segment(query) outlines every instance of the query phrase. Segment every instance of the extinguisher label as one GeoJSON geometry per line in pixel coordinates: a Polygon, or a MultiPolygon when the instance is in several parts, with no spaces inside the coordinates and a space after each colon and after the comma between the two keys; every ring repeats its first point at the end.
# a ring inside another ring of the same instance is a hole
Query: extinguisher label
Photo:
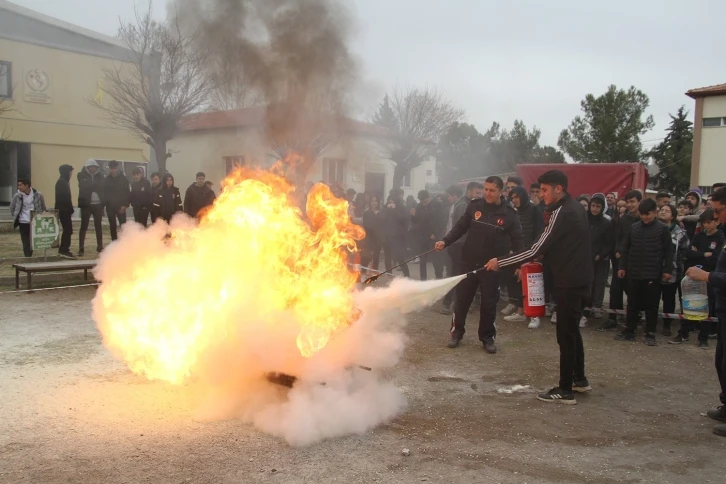
{"type": "Polygon", "coordinates": [[[544,275],[542,272],[527,274],[528,304],[530,307],[542,306],[546,305],[545,304],[544,275]]]}

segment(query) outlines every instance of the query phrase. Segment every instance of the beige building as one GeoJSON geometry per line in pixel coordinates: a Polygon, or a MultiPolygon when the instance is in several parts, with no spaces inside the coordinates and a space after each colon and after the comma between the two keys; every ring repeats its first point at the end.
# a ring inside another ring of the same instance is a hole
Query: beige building
{"type": "MultiPolygon", "coordinates": [[[[103,113],[87,101],[94,98],[107,103],[101,91],[102,69],[120,64],[129,53],[118,40],[66,23],[5,1],[0,0],[0,102],[7,106],[12,100],[12,110],[0,115],[0,133],[4,139],[0,144],[0,207],[9,203],[15,191],[18,178],[30,178],[33,185],[44,194],[50,208],[54,201],[54,186],[59,174],[58,167],[62,164],[71,164],[78,171],[89,158],[147,162],[146,146],[138,142],[126,131],[111,125],[103,119],[103,113]]],[[[71,186],[75,203],[78,189],[74,173],[71,186]]]]}
{"type": "Polygon", "coordinates": [[[691,186],[698,186],[703,188],[705,193],[710,193],[712,183],[726,182],[726,83],[707,87],[689,90],[686,94],[696,101],[694,116],[694,141],[691,172],[691,186]]]}
{"type": "MultiPolygon", "coordinates": [[[[263,136],[267,110],[264,106],[237,110],[202,113],[188,116],[181,123],[182,131],[167,145],[172,156],[167,163],[167,169],[174,175],[176,184],[183,190],[194,181],[196,172],[202,171],[214,185],[215,192],[219,190],[220,182],[238,165],[253,165],[269,166],[276,161],[276,157],[271,155],[263,136]]],[[[349,119],[343,119],[336,122],[337,140],[328,147],[308,173],[307,182],[341,183],[344,188],[354,188],[358,193],[366,191],[386,196],[393,185],[393,162],[381,158],[378,140],[391,134],[374,125],[349,119]]],[[[418,191],[437,183],[435,160],[432,156],[403,180],[405,196],[412,195],[416,197],[418,191]]]]}

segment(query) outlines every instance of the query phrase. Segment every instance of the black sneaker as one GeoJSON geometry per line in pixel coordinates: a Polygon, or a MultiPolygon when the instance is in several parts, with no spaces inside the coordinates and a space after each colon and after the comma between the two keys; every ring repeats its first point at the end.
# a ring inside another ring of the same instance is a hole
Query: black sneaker
{"type": "Polygon", "coordinates": [[[83,248],[80,248],[78,251],[78,257],[83,257],[85,252],[83,248]]]}
{"type": "Polygon", "coordinates": [[[64,253],[59,253],[59,256],[62,258],[70,260],[77,260],[77,257],[75,256],[70,252],[62,252],[64,253]]]}
{"type": "Polygon", "coordinates": [[[614,339],[620,341],[635,341],[636,339],[635,334],[631,332],[625,331],[622,332],[616,335],[614,339]]]}
{"type": "Polygon", "coordinates": [[[714,409],[707,410],[707,416],[712,419],[722,422],[726,422],[726,405],[722,405],[714,409]]]}
{"type": "Polygon", "coordinates": [[[462,338],[459,338],[452,336],[447,344],[448,348],[457,348],[461,345],[462,338]]]}
{"type": "Polygon", "coordinates": [[[648,346],[657,346],[657,342],[656,339],[655,334],[650,333],[645,335],[645,344],[648,346]]]}
{"type": "Polygon", "coordinates": [[[609,320],[605,322],[599,327],[595,330],[599,332],[604,332],[616,329],[617,327],[617,323],[618,322],[609,320]]]}
{"type": "Polygon", "coordinates": [[[573,381],[573,392],[584,393],[592,390],[592,388],[589,383],[589,382],[585,377],[584,379],[578,380],[573,381]]]}
{"type": "Polygon", "coordinates": [[[708,340],[700,340],[699,343],[698,347],[701,349],[708,349],[709,347],[709,345],[708,340]]]}
{"type": "Polygon", "coordinates": [[[574,392],[566,392],[558,388],[554,388],[549,391],[538,395],[537,399],[544,402],[553,403],[557,403],[569,405],[574,405],[578,402],[575,399],[574,392]]]}
{"type": "Polygon", "coordinates": [[[666,337],[670,337],[672,334],[670,328],[663,328],[662,333],[662,335],[666,337]]]}
{"type": "Polygon", "coordinates": [[[490,354],[494,354],[498,351],[493,338],[488,338],[483,342],[483,346],[485,351],[490,354]]]}
{"type": "Polygon", "coordinates": [[[726,425],[724,424],[720,424],[722,425],[718,425],[714,426],[713,431],[714,434],[724,437],[726,437],[726,425]]]}
{"type": "Polygon", "coordinates": [[[683,336],[679,334],[671,340],[670,339],[669,344],[681,344],[688,341],[689,340],[688,336],[683,336]]]}

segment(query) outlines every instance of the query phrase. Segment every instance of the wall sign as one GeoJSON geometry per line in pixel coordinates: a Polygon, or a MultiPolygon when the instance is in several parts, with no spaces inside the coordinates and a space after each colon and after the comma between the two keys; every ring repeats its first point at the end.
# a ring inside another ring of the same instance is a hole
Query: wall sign
{"type": "Polygon", "coordinates": [[[47,104],[52,103],[51,86],[51,79],[49,74],[42,69],[38,68],[26,70],[24,78],[24,100],[28,102],[41,103],[47,104]]]}

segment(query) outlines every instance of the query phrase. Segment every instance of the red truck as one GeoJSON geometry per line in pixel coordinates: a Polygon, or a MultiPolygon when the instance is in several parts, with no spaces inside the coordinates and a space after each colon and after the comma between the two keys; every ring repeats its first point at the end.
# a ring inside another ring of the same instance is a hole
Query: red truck
{"type": "Polygon", "coordinates": [[[528,191],[531,184],[536,182],[539,176],[549,170],[557,169],[562,171],[567,175],[569,184],[568,191],[572,196],[576,197],[582,194],[607,193],[614,192],[617,197],[621,197],[633,189],[639,189],[645,192],[648,182],[648,172],[646,166],[641,163],[609,163],[569,164],[521,164],[516,167],[516,174],[523,179],[524,186],[528,191]]]}

